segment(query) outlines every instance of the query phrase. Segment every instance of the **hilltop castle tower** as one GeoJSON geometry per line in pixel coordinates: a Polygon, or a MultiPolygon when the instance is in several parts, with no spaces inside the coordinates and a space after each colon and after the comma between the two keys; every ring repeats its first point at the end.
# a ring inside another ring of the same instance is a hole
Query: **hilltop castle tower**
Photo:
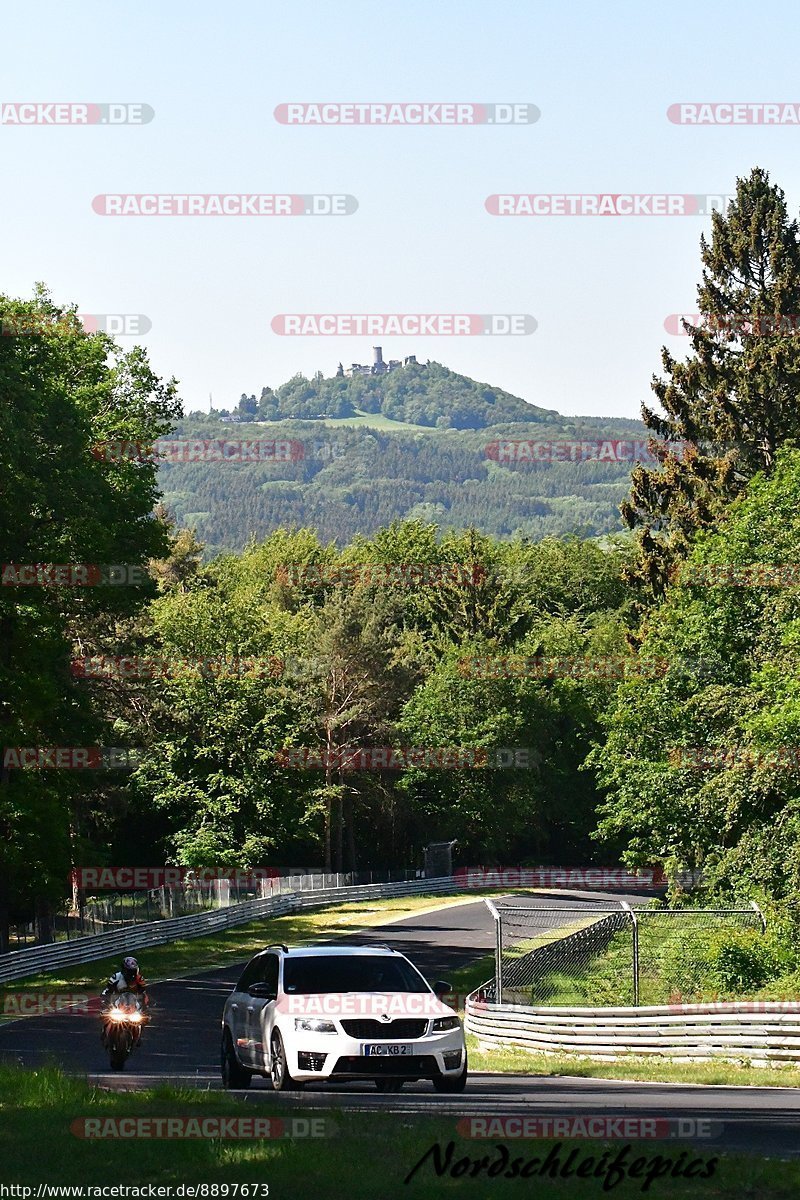
{"type": "Polygon", "coordinates": [[[373,346],[373,361],[371,365],[364,365],[357,363],[352,363],[345,373],[349,377],[360,375],[377,375],[392,371],[401,367],[418,363],[415,355],[406,356],[402,361],[398,359],[392,359],[387,362],[383,359],[382,346],[373,346]]]}

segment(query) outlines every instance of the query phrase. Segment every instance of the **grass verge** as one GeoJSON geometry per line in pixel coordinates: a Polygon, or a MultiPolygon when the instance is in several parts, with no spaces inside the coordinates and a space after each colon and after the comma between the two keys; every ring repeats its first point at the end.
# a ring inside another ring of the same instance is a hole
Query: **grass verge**
{"type": "Polygon", "coordinates": [[[654,1057],[633,1057],[613,1062],[604,1062],[563,1054],[546,1055],[533,1053],[522,1047],[480,1048],[477,1039],[468,1035],[470,1070],[548,1077],[564,1076],[662,1083],[739,1086],[800,1087],[800,1066],[796,1064],[779,1064],[767,1067],[753,1067],[746,1061],[714,1061],[707,1063],[690,1063],[670,1062],[654,1057]]]}
{"type": "Polygon", "coordinates": [[[708,1143],[700,1144],[525,1140],[471,1140],[457,1118],[371,1113],[324,1113],[326,1137],[276,1137],[241,1140],[212,1139],[180,1140],[137,1136],[109,1137],[109,1122],[122,1117],[257,1118],[281,1119],[290,1130],[293,1122],[322,1116],[305,1108],[288,1112],[223,1095],[167,1088],[143,1092],[114,1093],[97,1090],[54,1069],[30,1072],[0,1067],[0,1170],[3,1184],[29,1188],[41,1183],[90,1187],[112,1184],[138,1187],[207,1184],[205,1196],[232,1197],[225,1185],[247,1183],[263,1185],[249,1194],[252,1198],[323,1196],[332,1200],[372,1200],[376,1197],[403,1195],[429,1200],[442,1195],[479,1198],[527,1195],[572,1196],[578,1179],[586,1196],[613,1193],[624,1200],[633,1196],[694,1197],[783,1200],[796,1196],[800,1187],[800,1164],[723,1154],[708,1143]],[[628,1167],[639,1159],[638,1175],[604,1188],[610,1163],[621,1152],[628,1167]],[[70,1127],[86,1118],[99,1118],[105,1138],[92,1140],[77,1136],[70,1127]],[[503,1177],[516,1158],[524,1165],[537,1158],[526,1179],[503,1177]],[[658,1158],[662,1174],[645,1190],[643,1183],[658,1158]],[[503,1164],[503,1146],[508,1157],[502,1171],[487,1179],[488,1166],[503,1164]],[[437,1171],[432,1146],[439,1145],[441,1175],[437,1171]],[[551,1170],[537,1176],[549,1153],[551,1170]],[[478,1176],[472,1177],[473,1164],[485,1160],[478,1176]],[[586,1175],[575,1175],[582,1164],[586,1175]]]}

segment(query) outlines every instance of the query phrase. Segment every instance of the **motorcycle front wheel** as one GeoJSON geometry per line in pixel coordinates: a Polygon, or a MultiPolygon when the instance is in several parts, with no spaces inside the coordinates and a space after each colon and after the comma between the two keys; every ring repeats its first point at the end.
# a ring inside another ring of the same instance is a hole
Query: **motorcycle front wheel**
{"type": "Polygon", "coordinates": [[[118,1030],[109,1037],[109,1058],[111,1069],[115,1071],[119,1071],[124,1070],[126,1061],[130,1052],[129,1038],[118,1030]]]}

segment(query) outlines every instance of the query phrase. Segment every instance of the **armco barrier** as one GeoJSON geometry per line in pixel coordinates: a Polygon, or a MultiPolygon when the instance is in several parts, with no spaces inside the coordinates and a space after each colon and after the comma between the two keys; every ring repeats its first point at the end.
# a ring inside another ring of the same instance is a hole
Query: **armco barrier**
{"type": "Polygon", "coordinates": [[[485,1047],[522,1046],[536,1053],[573,1055],[609,1061],[635,1056],[654,1056],[681,1061],[709,1061],[715,1059],[747,1060],[757,1065],[800,1061],[800,1002],[738,1002],[672,1006],[588,1008],[532,1007],[482,1002],[477,991],[468,997],[466,1008],[466,1027],[485,1047]]]}
{"type": "Polygon", "coordinates": [[[0,983],[31,977],[60,967],[91,962],[124,952],[131,952],[181,939],[191,938],[237,926],[259,918],[285,914],[327,905],[372,898],[389,898],[422,893],[458,890],[451,876],[435,879],[421,879],[407,882],[330,888],[283,894],[275,897],[250,901],[194,915],[129,926],[121,930],[50,945],[31,947],[0,956],[0,983]]]}

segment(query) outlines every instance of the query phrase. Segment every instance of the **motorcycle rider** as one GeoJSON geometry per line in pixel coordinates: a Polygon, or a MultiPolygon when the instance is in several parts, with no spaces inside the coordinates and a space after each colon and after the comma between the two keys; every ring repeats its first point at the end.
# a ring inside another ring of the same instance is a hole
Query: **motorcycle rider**
{"type": "Polygon", "coordinates": [[[128,956],[123,959],[120,970],[110,977],[102,993],[103,998],[128,992],[142,996],[144,1005],[148,1007],[150,1003],[145,981],[140,972],[138,961],[133,957],[128,956]]]}
{"type": "MultiPolygon", "coordinates": [[[[111,1010],[114,1006],[114,999],[128,993],[141,998],[144,1011],[142,1021],[147,1019],[146,1011],[150,1003],[146,988],[146,983],[140,972],[137,960],[132,957],[125,957],[122,962],[121,969],[110,977],[102,993],[103,1004],[101,1040],[107,1049],[114,1044],[114,1035],[112,1031],[111,1010]]],[[[132,1039],[130,1049],[139,1044],[142,1034],[141,1020],[125,1023],[132,1039]]],[[[112,1056],[112,1066],[119,1068],[112,1056]]]]}

